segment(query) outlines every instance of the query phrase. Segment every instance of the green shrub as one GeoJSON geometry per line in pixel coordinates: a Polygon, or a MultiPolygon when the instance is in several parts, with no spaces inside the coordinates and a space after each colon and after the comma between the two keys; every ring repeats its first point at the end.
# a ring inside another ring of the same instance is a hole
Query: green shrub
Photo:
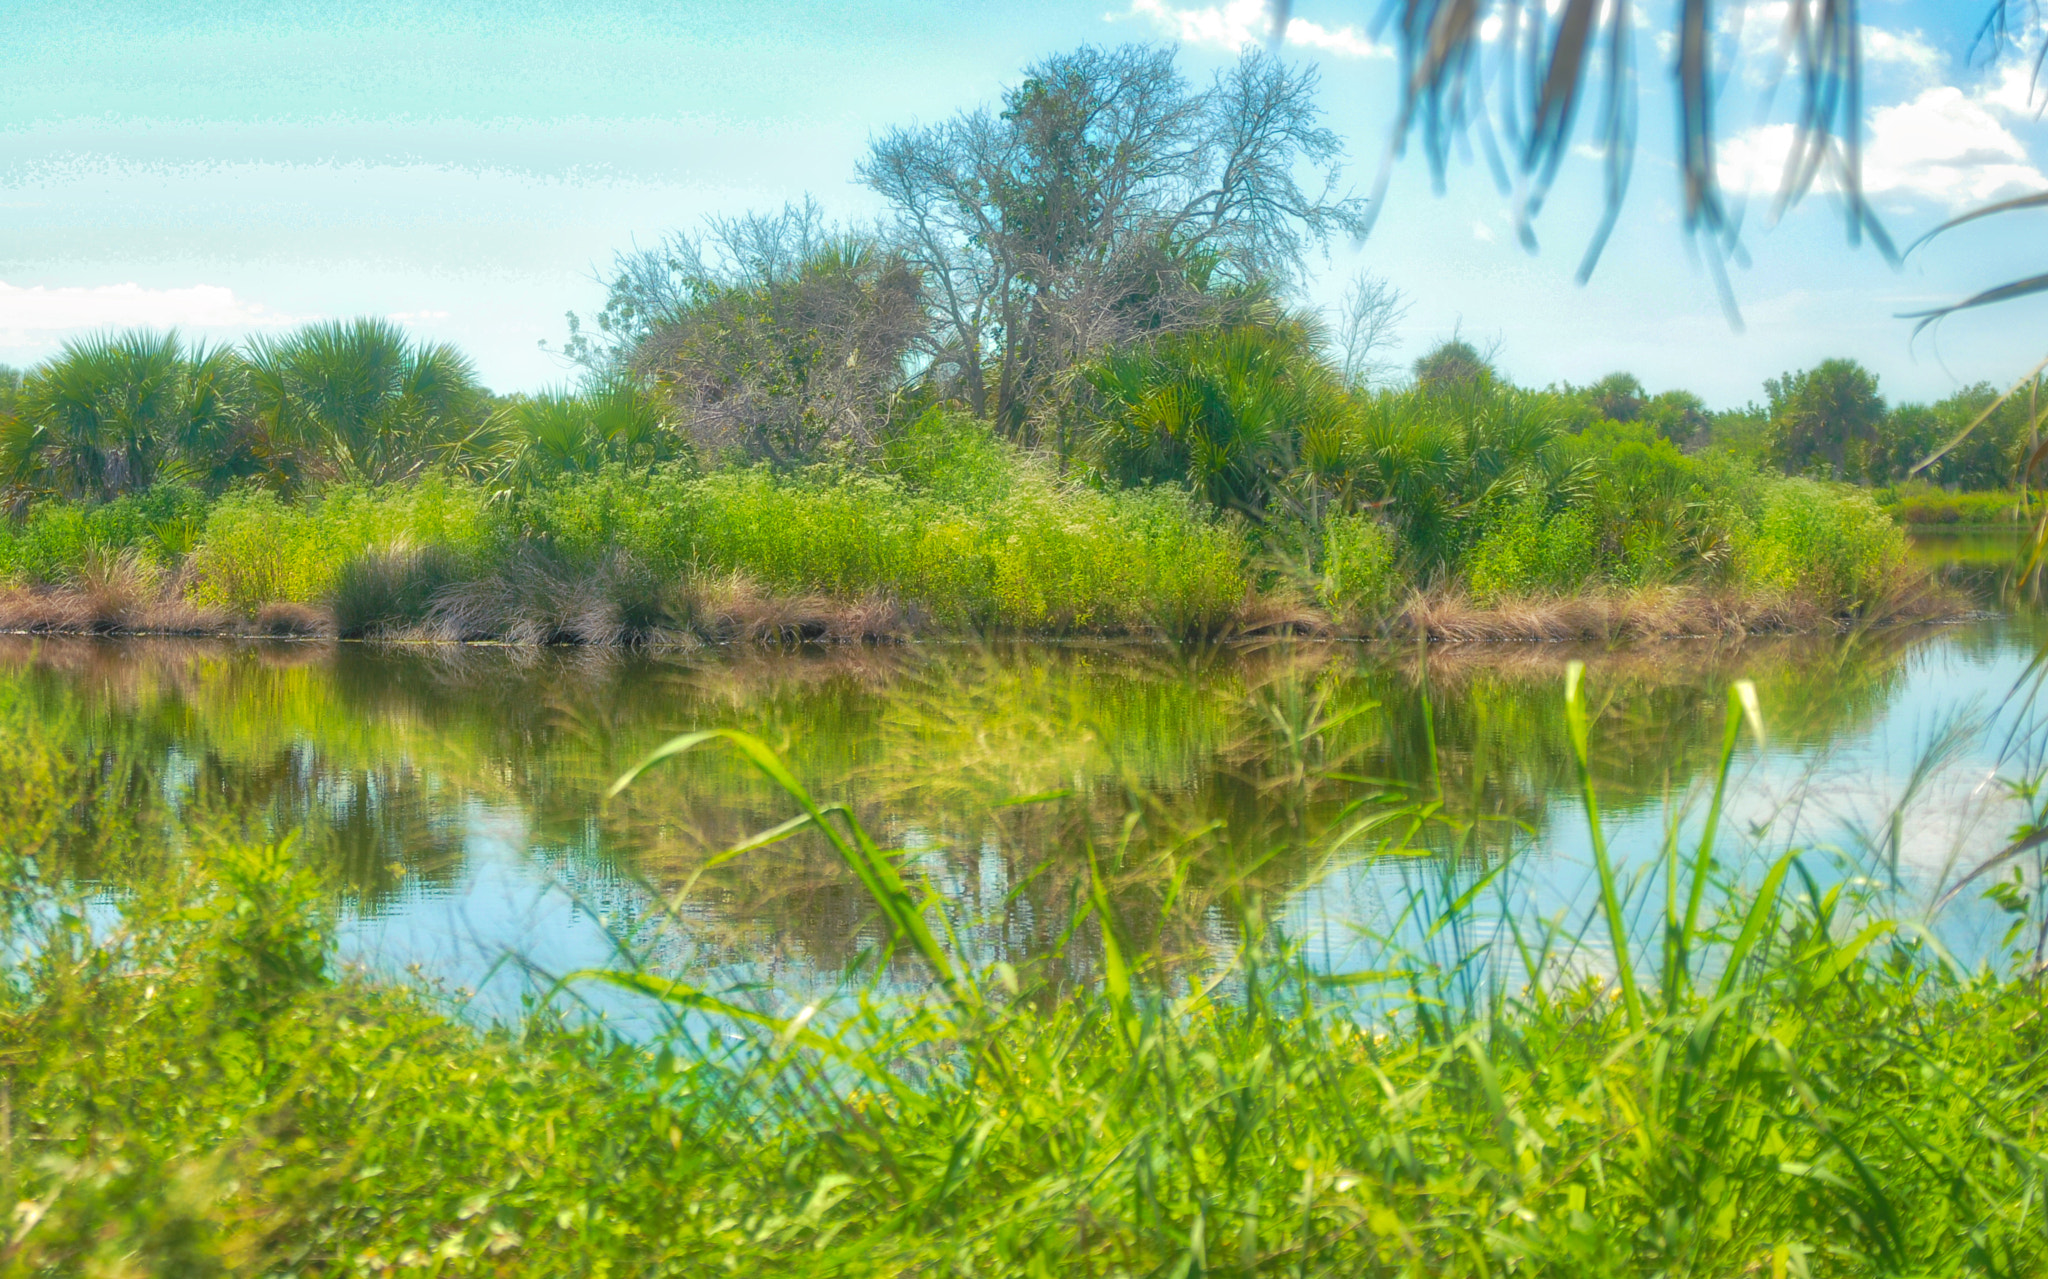
{"type": "Polygon", "coordinates": [[[1577,509],[1547,514],[1532,503],[1519,503],[1494,522],[1466,557],[1466,579],[1475,600],[1488,606],[1510,599],[1535,594],[1568,592],[1582,586],[1594,573],[1598,533],[1590,513],[1577,509]]]}
{"type": "Polygon", "coordinates": [[[49,499],[34,504],[20,522],[0,521],[0,580],[29,584],[74,583],[95,559],[130,551],[153,567],[171,567],[191,549],[207,515],[207,500],[198,490],[176,482],[167,482],[106,502],[85,504],[49,499]]]}
{"type": "Polygon", "coordinates": [[[1800,595],[1833,610],[1851,609],[1871,601],[1885,591],[1906,563],[1907,547],[1903,532],[1865,492],[1807,479],[1783,479],[1768,485],[1752,527],[1737,531],[1734,541],[1738,571],[1748,585],[1800,595]]]}
{"type": "Polygon", "coordinates": [[[897,472],[876,474],[821,467],[791,475],[757,467],[698,476],[666,471],[636,476],[614,471],[553,485],[522,498],[513,517],[519,537],[552,545],[569,560],[591,560],[613,547],[666,575],[741,573],[775,590],[853,597],[878,592],[918,606],[943,626],[1042,632],[1160,629],[1176,634],[1213,632],[1237,610],[1247,589],[1246,544],[1237,523],[1214,519],[1178,486],[1105,493],[1057,478],[1007,445],[962,433],[965,460],[950,466],[935,452],[897,456],[897,472]]]}
{"type": "Polygon", "coordinates": [[[820,470],[785,479],[764,468],[712,473],[690,484],[673,518],[688,530],[689,562],[697,568],[743,572],[770,586],[785,590],[816,590],[841,596],[903,586],[916,544],[919,504],[887,476],[820,470]]]}
{"type": "Polygon", "coordinates": [[[1324,524],[1319,601],[1335,614],[1370,618],[1383,613],[1396,603],[1406,583],[1398,569],[1395,539],[1381,524],[1367,516],[1353,514],[1329,517],[1324,524]]]}
{"type": "Polygon", "coordinates": [[[935,407],[925,413],[882,447],[881,467],[912,491],[947,504],[983,511],[1006,499],[1017,480],[1021,462],[1016,450],[997,437],[985,423],[935,407]]]}

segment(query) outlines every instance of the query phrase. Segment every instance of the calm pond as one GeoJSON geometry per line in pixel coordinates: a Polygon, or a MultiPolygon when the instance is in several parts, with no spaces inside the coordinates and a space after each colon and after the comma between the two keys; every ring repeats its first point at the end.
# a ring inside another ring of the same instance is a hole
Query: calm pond
{"type": "MultiPolygon", "coordinates": [[[[649,655],[560,650],[0,637],[0,694],[28,701],[50,734],[102,756],[149,818],[179,829],[297,830],[332,872],[347,958],[480,992],[481,1007],[506,1011],[555,972],[613,961],[621,944],[661,964],[799,988],[828,983],[877,936],[868,904],[819,838],[809,834],[706,867],[714,854],[792,815],[795,805],[727,751],[706,749],[654,769],[617,801],[602,798],[618,774],[675,732],[738,727],[769,742],[820,799],[844,800],[946,898],[963,943],[987,958],[1024,956],[1054,946],[1086,884],[1091,843],[1124,923],[1145,946],[1194,958],[1232,944],[1245,918],[1277,924],[1337,971],[1376,964],[1384,937],[1419,939],[1432,909],[1485,881],[1468,927],[1524,916],[1580,933],[1597,897],[1562,711],[1565,661],[1582,657],[1595,709],[1594,768],[1610,842],[1646,903],[1660,908],[1666,829],[1694,830],[1716,759],[1730,681],[1755,680],[1769,739],[1761,752],[1746,737],[1732,782],[1726,858],[1738,867],[1803,843],[1820,877],[1866,876],[1913,914],[2007,838],[2029,810],[2004,782],[2034,775],[2043,757],[2032,704],[2011,694],[2048,638],[2048,620],[2015,607],[1985,620],[1840,637],[1665,644],[1603,652],[1539,645],[1431,649],[1287,642],[1190,650],[1140,645],[961,645],[649,655]]],[[[1923,539],[1919,552],[1994,597],[2012,538],[1923,539]]],[[[1972,889],[1939,917],[1942,936],[1961,955],[1982,956],[2003,926],[1972,889]]],[[[73,876],[116,878],[107,868],[72,866],[73,876]]]]}

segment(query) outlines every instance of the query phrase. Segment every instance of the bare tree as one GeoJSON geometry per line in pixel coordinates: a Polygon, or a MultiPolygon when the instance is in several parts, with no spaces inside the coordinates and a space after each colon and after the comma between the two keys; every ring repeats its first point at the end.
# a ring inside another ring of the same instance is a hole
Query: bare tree
{"type": "Polygon", "coordinates": [[[1337,191],[1341,142],[1319,119],[1316,75],[1254,51],[1197,91],[1180,76],[1167,49],[1089,47],[1041,61],[1003,99],[1003,109],[965,112],[939,125],[891,130],[875,142],[859,173],[891,206],[893,232],[925,282],[931,325],[922,353],[927,374],[1012,435],[1030,434],[1030,407],[1086,355],[1145,332],[1171,330],[1214,317],[1219,296],[1253,294],[1298,277],[1310,247],[1364,228],[1363,202],[1337,191]],[[1305,165],[1321,172],[1321,186],[1304,189],[1297,175],[1305,165]]]}
{"type": "Polygon", "coordinates": [[[655,248],[620,255],[596,337],[576,331],[570,352],[596,371],[626,374],[663,391],[678,407],[681,426],[701,447],[782,465],[802,464],[830,447],[863,450],[873,444],[904,382],[906,358],[925,325],[919,274],[869,232],[831,227],[813,199],[772,212],[708,218],[701,234],[676,233],[655,248]]]}
{"type": "Polygon", "coordinates": [[[1398,328],[1413,304],[1385,279],[1361,270],[1348,285],[1340,310],[1335,341],[1342,377],[1348,386],[1363,389],[1383,379],[1400,366],[1386,357],[1399,343],[1398,328]]]}

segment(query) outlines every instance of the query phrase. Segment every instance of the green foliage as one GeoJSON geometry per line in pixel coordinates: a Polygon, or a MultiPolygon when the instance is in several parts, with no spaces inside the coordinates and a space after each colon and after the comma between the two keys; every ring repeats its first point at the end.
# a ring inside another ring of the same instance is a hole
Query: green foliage
{"type": "Polygon", "coordinates": [[[2039,398],[2024,391],[1996,405],[1997,393],[1988,383],[1967,387],[1933,405],[1901,405],[1893,411],[1869,462],[1867,478],[1874,483],[1923,481],[1951,489],[1999,490],[2012,488],[2039,433],[2039,398]]]}
{"type": "Polygon", "coordinates": [[[34,585],[75,583],[89,566],[124,552],[133,552],[158,568],[174,568],[191,549],[207,516],[208,504],[200,491],[182,483],[162,482],[144,491],[99,503],[85,504],[49,499],[33,503],[20,521],[0,521],[0,581],[34,585]]]}
{"type": "Polygon", "coordinates": [[[1498,381],[1498,375],[1490,361],[1469,342],[1456,336],[1442,341],[1415,361],[1413,368],[1417,389],[1426,394],[1468,394],[1485,388],[1498,381]]]}
{"type": "Polygon", "coordinates": [[[991,509],[1006,499],[1018,478],[1021,461],[1018,451],[998,438],[990,426],[965,415],[933,407],[884,443],[879,460],[880,469],[900,480],[908,489],[943,503],[975,509],[991,509]]]}
{"type": "Polygon", "coordinates": [[[1877,444],[1886,415],[1886,405],[1878,390],[1876,377],[1853,361],[1832,358],[1809,370],[1765,381],[1770,403],[1771,457],[1790,473],[1800,474],[1823,464],[1834,479],[1861,474],[1860,460],[1877,444]]]}
{"type": "Polygon", "coordinates": [[[73,498],[104,500],[149,488],[160,479],[183,471],[204,477],[234,465],[237,408],[244,370],[239,358],[230,348],[185,347],[175,335],[135,330],[67,342],[58,358],[34,370],[13,396],[13,413],[0,416],[0,479],[30,491],[47,491],[73,498]]]}
{"type": "Polygon", "coordinates": [[[1348,407],[1343,387],[1317,354],[1311,332],[1292,319],[1275,325],[1247,324],[1221,331],[1166,335],[1149,345],[1108,355],[1085,371],[1097,402],[1097,424],[1090,446],[1104,477],[1121,487],[1183,481],[1220,509],[1262,514],[1297,466],[1315,466],[1308,454],[1335,448],[1343,433],[1348,407]]]}
{"type": "Polygon", "coordinates": [[[1633,374],[1618,371],[1583,389],[1565,388],[1566,395],[1583,403],[1595,420],[1613,423],[1639,423],[1675,445],[1688,446],[1704,442],[1712,428],[1712,419],[1700,397],[1678,389],[1651,396],[1633,374]]]}
{"type": "Polygon", "coordinates": [[[623,535],[621,545],[655,563],[685,564],[695,572],[740,572],[766,585],[787,590],[824,590],[844,597],[879,591],[922,606],[948,625],[1013,631],[1142,630],[1156,625],[1175,635],[1213,631],[1235,612],[1247,588],[1243,539],[1231,526],[1206,519],[1178,490],[1146,490],[1109,495],[1055,479],[1037,468],[1021,469],[1001,505],[992,509],[946,503],[918,495],[883,477],[833,474],[783,478],[763,469],[714,473],[685,485],[674,502],[638,525],[655,536],[623,535]]]}
{"type": "Polygon", "coordinates": [[[1706,438],[1706,448],[1755,465],[1769,465],[1772,442],[1772,425],[1768,410],[1753,403],[1742,409],[1714,413],[1706,438]]]}
{"type": "Polygon", "coordinates": [[[1804,479],[1781,479],[1768,485],[1751,527],[1738,534],[1734,547],[1743,579],[1753,585],[1802,595],[1842,611],[1870,603],[1888,589],[1906,558],[1905,535],[1866,493],[1804,479]]]}
{"type": "Polygon", "coordinates": [[[414,476],[433,466],[461,469],[480,466],[492,451],[487,401],[467,358],[450,346],[415,343],[400,327],[377,318],[312,324],[281,338],[254,340],[248,356],[249,410],[277,445],[304,449],[346,482],[376,485],[414,476]]]}
{"type": "Polygon", "coordinates": [[[342,486],[297,504],[289,504],[267,489],[245,488],[231,491],[214,504],[190,563],[193,576],[191,595],[196,602],[249,614],[270,602],[319,603],[329,598],[349,561],[376,548],[435,547],[470,564],[500,535],[483,489],[430,475],[413,483],[375,488],[342,486]]]}
{"type": "MultiPolygon", "coordinates": [[[[1349,390],[1322,355],[1315,326],[1247,285],[1206,326],[1170,327],[1084,363],[1045,409],[1109,493],[1070,482],[1065,466],[892,376],[829,387],[820,366],[754,371],[684,404],[620,364],[579,392],[491,401],[453,350],[418,344],[382,322],[316,325],[234,356],[139,334],[77,349],[23,382],[23,416],[0,421],[18,468],[12,517],[0,522],[0,580],[28,585],[85,583],[131,552],[151,591],[174,583],[190,603],[246,615],[272,602],[331,607],[349,635],[424,626],[441,592],[466,583],[476,617],[517,614],[504,592],[521,581],[569,610],[656,612],[725,576],[795,599],[893,602],[917,622],[981,631],[1213,633],[1226,627],[1284,543],[1325,605],[1362,623],[1415,589],[1462,583],[1481,602],[1582,589],[1731,581],[1773,590],[1812,587],[1845,609],[1870,601],[1902,563],[1865,533],[1842,534],[1862,558],[1838,573],[1812,567],[1831,540],[1770,505],[1752,458],[1769,430],[1831,463],[1834,439],[1846,474],[1877,477],[1951,438],[1992,400],[1986,387],[1884,418],[1886,434],[1826,425],[1882,409],[1866,373],[1843,361],[1772,382],[1773,410],[1707,419],[1684,392],[1650,396],[1630,374],[1539,393],[1510,386],[1468,344],[1454,340],[1426,356],[1413,389],[1349,390]],[[143,465],[179,481],[69,502],[48,489],[121,487],[143,465]],[[50,424],[73,421],[101,452],[65,453],[50,424]],[[76,415],[34,396],[76,382],[76,415]],[[790,430],[755,449],[731,431],[790,430]],[[887,399],[887,413],[854,410],[847,396],[887,399]],[[691,438],[703,439],[723,466],[704,471],[691,438]]],[[[729,264],[646,277],[629,345],[674,380],[733,337],[716,317],[772,328],[809,316],[854,345],[853,369],[871,337],[830,328],[832,287],[895,268],[828,236],[811,211],[727,225],[729,264]]],[[[1970,477],[2023,451],[2033,411],[2014,398],[1941,460],[1942,477],[1970,477]]],[[[1919,497],[1897,509],[1935,520],[1963,506],[1919,497]]]]}
{"type": "Polygon", "coordinates": [[[642,467],[684,458],[690,451],[676,430],[671,408],[629,379],[614,376],[581,393],[553,393],[517,398],[500,411],[511,454],[506,471],[517,482],[532,483],[560,474],[588,474],[609,465],[642,467]]]}
{"type": "Polygon", "coordinates": [[[1377,508],[1403,539],[1410,565],[1425,581],[1450,574],[1483,532],[1489,512],[1522,500],[1560,508],[1585,491],[1592,472],[1565,448],[1566,408],[1552,397],[1502,386],[1489,380],[1461,389],[1451,385],[1432,392],[1383,392],[1362,403],[1341,463],[1329,468],[1332,486],[1348,501],[1377,508]]]}
{"type": "Polygon", "coordinates": [[[1565,594],[1580,589],[1594,573],[1597,532],[1589,513],[1575,509],[1553,514],[1532,503],[1518,503],[1499,516],[1471,550],[1466,561],[1467,578],[1475,601],[1492,606],[1514,598],[1542,594],[1565,594]]]}
{"type": "Polygon", "coordinates": [[[1338,616],[1371,618],[1383,615],[1398,603],[1407,586],[1398,564],[1398,547],[1393,535],[1374,519],[1358,514],[1340,514],[1328,518],[1323,525],[1321,572],[1317,594],[1322,605],[1338,616]]]}
{"type": "Polygon", "coordinates": [[[1907,525],[1994,525],[2015,526],[2028,516],[2029,505],[2017,492],[1997,491],[1956,493],[1936,488],[1923,482],[1900,485],[1878,490],[1875,495],[1881,506],[1895,519],[1907,525]]]}

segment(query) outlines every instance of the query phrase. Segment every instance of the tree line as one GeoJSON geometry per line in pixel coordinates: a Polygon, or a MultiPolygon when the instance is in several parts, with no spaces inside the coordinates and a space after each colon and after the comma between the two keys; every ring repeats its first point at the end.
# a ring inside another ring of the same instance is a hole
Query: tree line
{"type": "MultiPolygon", "coordinates": [[[[102,501],[174,477],[212,492],[243,483],[289,493],[334,482],[384,484],[436,470],[515,486],[616,465],[874,463],[909,425],[937,407],[979,420],[990,433],[1115,486],[1177,482],[1257,521],[1269,511],[1379,510],[1414,477],[1392,475],[1394,421],[1494,414],[1509,388],[1483,352],[1454,337],[1413,362],[1401,387],[1390,355],[1407,302],[1385,281],[1362,275],[1332,320],[1298,300],[1316,251],[1364,226],[1365,204],[1343,186],[1342,141],[1321,119],[1316,73],[1254,51],[1200,85],[1180,74],[1169,50],[1132,46],[1078,50],[1042,60],[995,105],[878,136],[856,170],[888,210],[872,225],[832,225],[813,200],[726,218],[618,258],[605,304],[588,327],[572,315],[565,353],[582,371],[578,390],[527,396],[491,395],[462,353],[374,319],[320,323],[234,347],[184,343],[176,334],[125,332],[80,339],[37,370],[0,374],[0,475],[17,507],[39,495],[102,501]]],[[[2008,488],[2039,433],[2035,399],[2012,398],[1967,433],[1995,396],[1975,386],[1934,405],[1887,406],[1868,370],[1834,359],[1766,383],[1767,404],[1716,415],[1685,391],[1653,395],[1625,372],[1586,387],[1557,386],[1513,413],[1546,418],[1545,440],[1602,422],[1636,427],[1684,452],[1728,451],[1787,471],[1879,485],[1917,476],[1946,487],[2008,488]]]]}

